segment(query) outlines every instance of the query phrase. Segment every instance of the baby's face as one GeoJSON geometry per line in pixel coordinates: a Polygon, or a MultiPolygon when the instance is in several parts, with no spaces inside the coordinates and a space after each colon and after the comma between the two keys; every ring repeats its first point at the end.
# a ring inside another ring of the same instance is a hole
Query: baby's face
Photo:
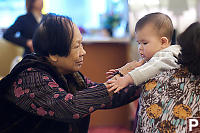
{"type": "Polygon", "coordinates": [[[157,52],[163,48],[161,46],[162,42],[161,37],[159,35],[156,31],[156,30],[152,24],[146,24],[145,26],[137,31],[136,30],[135,36],[136,34],[136,41],[137,41],[139,45],[138,47],[138,51],[142,58],[143,58],[147,61],[150,60],[153,55],[157,52]]]}

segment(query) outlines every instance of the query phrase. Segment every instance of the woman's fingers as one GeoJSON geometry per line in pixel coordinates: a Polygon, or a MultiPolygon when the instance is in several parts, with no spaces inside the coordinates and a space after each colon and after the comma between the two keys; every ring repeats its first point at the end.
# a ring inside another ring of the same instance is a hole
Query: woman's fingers
{"type": "MultiPolygon", "coordinates": [[[[108,90],[109,92],[114,91],[117,89],[116,93],[117,92],[120,90],[118,89],[119,87],[116,83],[117,80],[113,79],[114,80],[109,80],[106,82],[108,85],[108,90]]],[[[117,78],[116,77],[116,79],[117,79],[117,78]]]]}
{"type": "Polygon", "coordinates": [[[115,83],[116,80],[108,80],[106,83],[110,84],[115,83]]]}
{"type": "Polygon", "coordinates": [[[108,92],[110,92],[116,90],[118,86],[117,85],[113,85],[109,90],[108,88],[108,92]]]}
{"type": "Polygon", "coordinates": [[[110,75],[115,73],[113,72],[108,71],[107,73],[106,71],[106,75],[110,75]]]}
{"type": "Polygon", "coordinates": [[[105,73],[108,75],[116,73],[118,70],[116,69],[112,69],[107,72],[105,73]]]}
{"type": "Polygon", "coordinates": [[[113,76],[114,75],[110,75],[105,78],[107,79],[111,79],[113,76]]]}
{"type": "Polygon", "coordinates": [[[117,87],[114,92],[115,93],[119,92],[122,88],[121,87],[117,87]]]}

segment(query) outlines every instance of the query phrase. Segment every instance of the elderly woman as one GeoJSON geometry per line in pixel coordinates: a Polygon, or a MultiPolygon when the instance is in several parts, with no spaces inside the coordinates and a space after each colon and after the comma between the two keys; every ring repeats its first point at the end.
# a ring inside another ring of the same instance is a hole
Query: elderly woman
{"type": "Polygon", "coordinates": [[[83,58],[86,53],[82,45],[82,37],[78,28],[68,17],[60,16],[53,14],[48,14],[44,19],[38,28],[33,38],[33,43],[35,54],[25,56],[23,60],[16,65],[9,75],[0,81],[0,104],[1,108],[0,113],[0,132],[8,133],[15,132],[27,133],[31,132],[36,133],[70,133],[68,132],[77,133],[87,133],[90,119],[90,113],[91,113],[98,109],[112,108],[127,104],[138,97],[133,94],[140,94],[134,89],[128,89],[118,94],[113,95],[107,91],[107,86],[109,89],[109,85],[105,83],[99,84],[92,82],[82,75],[79,71],[83,63],[83,58]]]}
{"type": "Polygon", "coordinates": [[[13,25],[7,29],[3,36],[6,40],[10,41],[13,43],[23,47],[25,49],[24,54],[29,54],[32,52],[33,52],[32,38],[34,33],[40,22],[43,16],[41,12],[43,7],[43,0],[26,0],[26,9],[27,13],[24,15],[18,17],[13,25]],[[20,33],[20,36],[16,36],[17,31],[18,32],[20,33]]]}

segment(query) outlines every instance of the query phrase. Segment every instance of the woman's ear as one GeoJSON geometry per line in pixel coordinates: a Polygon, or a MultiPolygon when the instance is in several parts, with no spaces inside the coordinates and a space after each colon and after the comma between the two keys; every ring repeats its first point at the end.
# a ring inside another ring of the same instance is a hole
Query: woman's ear
{"type": "Polygon", "coordinates": [[[54,62],[57,62],[58,60],[57,56],[55,55],[49,55],[49,59],[54,62]]]}
{"type": "Polygon", "coordinates": [[[161,37],[161,47],[163,48],[167,48],[169,45],[170,47],[170,45],[169,41],[167,37],[161,37]]]}

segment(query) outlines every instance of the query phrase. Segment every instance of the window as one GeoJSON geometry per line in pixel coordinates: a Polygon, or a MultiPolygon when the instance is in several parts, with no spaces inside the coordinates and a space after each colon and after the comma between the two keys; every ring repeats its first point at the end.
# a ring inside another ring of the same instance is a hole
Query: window
{"type": "Polygon", "coordinates": [[[0,0],[0,19],[1,17],[0,25],[0,29],[4,29],[8,27],[13,24],[15,20],[18,16],[26,13],[25,4],[25,0],[0,0]]]}
{"type": "Polygon", "coordinates": [[[133,0],[129,0],[130,12],[130,17],[131,25],[134,26],[130,29],[134,29],[135,24],[140,18],[149,13],[154,12],[161,12],[167,14],[171,18],[174,25],[174,26],[178,32],[181,32],[188,26],[192,23],[196,21],[197,21],[198,14],[197,14],[199,9],[197,8],[197,4],[200,3],[195,0],[141,0],[137,1],[133,0]]]}
{"type": "MultiPolygon", "coordinates": [[[[121,35],[125,34],[124,30],[125,31],[127,27],[128,13],[128,4],[127,0],[56,0],[43,0],[44,4],[43,12],[46,13],[50,13],[48,12],[54,13],[71,17],[73,21],[87,33],[94,33],[93,31],[98,32],[103,28],[105,28],[104,23],[105,23],[104,16],[107,14],[116,13],[121,17],[120,20],[118,28],[116,33],[120,34],[121,35]]],[[[0,24],[0,29],[5,29],[11,25],[13,24],[17,17],[26,13],[25,4],[25,0],[0,0],[0,10],[1,14],[0,15],[1,19],[0,24]]]]}

